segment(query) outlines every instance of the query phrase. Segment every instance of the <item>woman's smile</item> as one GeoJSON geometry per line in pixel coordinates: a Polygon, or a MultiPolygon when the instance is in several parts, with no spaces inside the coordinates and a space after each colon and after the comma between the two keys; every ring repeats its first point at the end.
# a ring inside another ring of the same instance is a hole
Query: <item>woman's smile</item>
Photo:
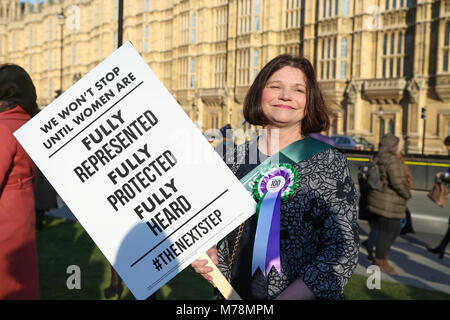
{"type": "Polygon", "coordinates": [[[279,104],[274,106],[275,107],[284,109],[295,110],[295,108],[291,107],[292,106],[282,104],[279,104]]]}

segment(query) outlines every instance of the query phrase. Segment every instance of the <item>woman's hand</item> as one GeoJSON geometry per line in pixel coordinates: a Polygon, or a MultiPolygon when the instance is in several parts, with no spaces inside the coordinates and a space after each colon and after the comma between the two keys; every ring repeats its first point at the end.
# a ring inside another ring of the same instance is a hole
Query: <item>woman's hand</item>
{"type": "MultiPolygon", "coordinates": [[[[208,260],[202,260],[196,259],[191,265],[194,269],[195,271],[201,275],[215,287],[216,287],[213,281],[213,279],[208,273],[212,272],[213,268],[205,265],[208,263],[208,260]]],[[[217,250],[215,246],[213,246],[213,247],[207,250],[206,252],[216,266],[218,263],[218,259],[217,250]]]]}
{"type": "Polygon", "coordinates": [[[438,178],[438,179],[442,177],[444,174],[444,172],[439,172],[436,174],[436,178],[438,178]]]}

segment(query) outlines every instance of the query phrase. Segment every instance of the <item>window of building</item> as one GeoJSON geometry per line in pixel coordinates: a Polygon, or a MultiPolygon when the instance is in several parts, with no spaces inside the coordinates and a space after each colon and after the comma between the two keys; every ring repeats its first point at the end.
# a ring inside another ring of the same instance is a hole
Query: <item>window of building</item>
{"type": "Polygon", "coordinates": [[[255,31],[259,31],[260,29],[260,12],[261,0],[255,0],[254,18],[254,29],[255,31]]]}
{"type": "Polygon", "coordinates": [[[50,49],[48,55],[49,66],[49,70],[52,70],[53,66],[53,57],[52,52],[50,49]]]}
{"type": "Polygon", "coordinates": [[[76,44],[73,44],[73,55],[72,64],[75,65],[76,65],[77,49],[76,44]]]}
{"type": "Polygon", "coordinates": [[[30,73],[33,72],[33,62],[32,55],[30,55],[29,58],[29,71],[30,73]]]}
{"type": "Polygon", "coordinates": [[[195,11],[192,15],[191,30],[191,43],[195,43],[196,41],[196,31],[197,19],[197,15],[195,11]]]}
{"type": "Polygon", "coordinates": [[[394,119],[390,119],[388,123],[388,133],[395,134],[395,124],[394,119]]]}
{"type": "Polygon", "coordinates": [[[179,59],[179,75],[180,73],[179,82],[179,88],[182,89],[187,89],[188,87],[189,67],[189,65],[188,58],[186,57],[179,59]]]}
{"type": "Polygon", "coordinates": [[[210,116],[210,128],[213,129],[218,129],[219,127],[219,117],[218,113],[211,113],[210,116]]]}
{"type": "Polygon", "coordinates": [[[349,0],[343,0],[342,9],[342,14],[344,15],[348,15],[349,13],[349,0]]]}
{"type": "Polygon", "coordinates": [[[300,1],[298,0],[286,0],[285,15],[285,19],[286,19],[285,23],[285,27],[286,29],[291,28],[296,28],[300,26],[299,16],[300,10],[300,1]]]}
{"type": "Polygon", "coordinates": [[[322,39],[321,57],[320,66],[321,70],[320,71],[320,77],[322,80],[335,79],[336,77],[336,66],[337,44],[337,37],[329,37],[331,38],[322,39]]]}
{"type": "Polygon", "coordinates": [[[385,0],[385,10],[389,10],[389,0],[385,0]]]}
{"type": "Polygon", "coordinates": [[[338,16],[339,8],[339,0],[335,0],[335,16],[338,16]]]}
{"type": "Polygon", "coordinates": [[[195,59],[193,58],[191,59],[190,72],[190,88],[195,88],[195,59]]]}
{"type": "Polygon", "coordinates": [[[216,31],[216,40],[219,41],[225,41],[226,39],[227,33],[226,35],[227,29],[227,18],[228,20],[227,13],[227,8],[225,7],[220,7],[215,10],[216,12],[216,27],[215,25],[216,31]]]}
{"type": "Polygon", "coordinates": [[[402,30],[398,31],[384,34],[383,43],[382,66],[382,70],[381,75],[383,78],[390,77],[401,77],[405,76],[405,58],[407,57],[405,53],[405,46],[403,44],[405,37],[404,32],[405,31],[402,30]]]}
{"type": "Polygon", "coordinates": [[[448,72],[449,70],[449,59],[450,39],[450,21],[446,23],[445,28],[444,40],[443,55],[443,72],[448,72]]]}
{"type": "Polygon", "coordinates": [[[218,88],[223,88],[225,85],[226,56],[224,55],[220,55],[215,57],[215,75],[214,77],[215,81],[215,87],[218,88]]]}
{"type": "Polygon", "coordinates": [[[189,42],[189,12],[184,12],[186,13],[181,14],[181,44],[184,45],[188,44],[189,42]]]}
{"type": "Polygon", "coordinates": [[[252,0],[239,0],[238,5],[238,34],[246,34],[251,32],[251,26],[252,4],[252,0]]]}
{"type": "Polygon", "coordinates": [[[254,50],[253,59],[253,75],[252,82],[255,79],[259,71],[258,67],[259,65],[259,54],[258,50],[254,50]]]}
{"type": "Polygon", "coordinates": [[[114,0],[113,5],[113,13],[114,19],[117,19],[118,17],[118,0],[114,0]]]}
{"type": "Polygon", "coordinates": [[[164,25],[164,49],[166,50],[170,50],[172,47],[172,22],[170,21],[166,21],[164,25]]]}
{"type": "Polygon", "coordinates": [[[117,49],[118,47],[118,38],[116,30],[113,34],[113,50],[117,49]]]}
{"type": "Polygon", "coordinates": [[[49,19],[49,40],[52,40],[53,38],[53,20],[51,19],[49,19]]]}
{"type": "Polygon", "coordinates": [[[238,85],[248,85],[250,82],[250,49],[244,49],[238,51],[238,85]]]}
{"type": "Polygon", "coordinates": [[[48,82],[48,97],[51,98],[52,98],[53,94],[53,86],[52,79],[49,79],[48,82]]]}
{"type": "Polygon", "coordinates": [[[342,38],[341,43],[341,54],[340,73],[340,77],[341,79],[345,79],[346,77],[347,51],[347,40],[346,38],[342,38]]]}
{"type": "Polygon", "coordinates": [[[403,59],[403,75],[406,76],[408,75],[408,70],[410,63],[410,58],[409,51],[410,53],[412,49],[411,36],[409,33],[406,33],[404,37],[405,41],[403,59]]]}
{"type": "Polygon", "coordinates": [[[147,26],[149,25],[145,26],[144,44],[144,50],[145,52],[149,52],[149,26],[147,26]]]}
{"type": "Polygon", "coordinates": [[[32,46],[33,44],[33,29],[34,28],[30,27],[29,32],[29,46],[32,46]]]}
{"type": "Polygon", "coordinates": [[[145,11],[148,12],[150,11],[150,0],[146,0],[145,3],[145,11]]]}

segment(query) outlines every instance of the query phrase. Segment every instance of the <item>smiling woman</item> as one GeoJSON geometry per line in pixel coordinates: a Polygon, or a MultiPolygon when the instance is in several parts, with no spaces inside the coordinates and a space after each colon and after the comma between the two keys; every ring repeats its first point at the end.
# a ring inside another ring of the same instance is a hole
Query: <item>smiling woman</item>
{"type": "MultiPolygon", "coordinates": [[[[244,104],[244,117],[249,124],[263,126],[262,135],[237,147],[233,154],[227,153],[224,159],[234,174],[244,185],[251,185],[250,190],[258,203],[257,212],[207,253],[229,280],[242,299],[343,299],[344,287],[350,278],[356,266],[358,257],[358,227],[356,221],[356,193],[348,168],[345,156],[332,146],[310,137],[309,135],[327,130],[329,126],[328,110],[317,83],[313,67],[306,58],[287,55],[280,55],[269,62],[258,74],[248,92],[244,104]],[[257,162],[250,158],[251,150],[257,150],[257,162]]],[[[215,280],[208,274],[213,269],[205,265],[208,260],[196,260],[191,266],[212,284],[215,280]]]]}

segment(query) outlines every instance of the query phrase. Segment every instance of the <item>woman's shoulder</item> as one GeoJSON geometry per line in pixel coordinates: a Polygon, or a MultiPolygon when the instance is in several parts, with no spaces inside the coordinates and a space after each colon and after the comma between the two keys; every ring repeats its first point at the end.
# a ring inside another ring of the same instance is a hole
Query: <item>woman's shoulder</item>
{"type": "Polygon", "coordinates": [[[319,161],[323,163],[324,162],[329,164],[342,165],[347,165],[347,160],[346,156],[343,152],[343,151],[337,148],[333,147],[319,153],[310,159],[310,162],[315,162],[319,161]]]}

